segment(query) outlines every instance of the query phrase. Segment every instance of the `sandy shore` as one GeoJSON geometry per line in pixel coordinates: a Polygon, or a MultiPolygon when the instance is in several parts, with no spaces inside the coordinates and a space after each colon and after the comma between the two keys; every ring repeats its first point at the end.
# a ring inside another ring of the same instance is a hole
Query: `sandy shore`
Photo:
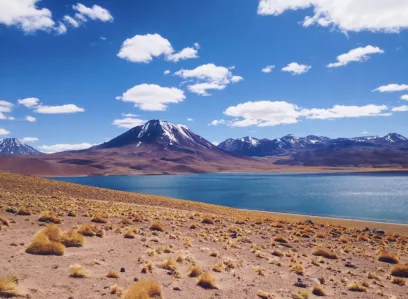
{"type": "MultiPolygon", "coordinates": [[[[408,264],[408,226],[403,225],[240,210],[194,202],[83,186],[12,174],[0,173],[0,216],[3,221],[0,232],[0,298],[2,293],[2,278],[15,276],[19,293],[29,298],[125,298],[124,292],[137,281],[152,280],[159,290],[158,296],[132,297],[127,298],[306,298],[315,298],[319,288],[328,298],[408,298],[408,290],[404,278],[392,277],[393,261],[402,265],[408,264]],[[65,245],[67,232],[79,235],[89,226],[99,236],[85,237],[81,247],[69,247],[65,245]],[[45,238],[62,251],[62,255],[37,255],[43,248],[36,243],[45,238]],[[53,211],[51,221],[57,223],[52,235],[48,233],[51,229],[46,222],[39,221],[44,211],[53,211]],[[365,227],[386,232],[365,231],[365,227]],[[116,278],[106,277],[111,270],[116,278]],[[37,245],[35,255],[32,250],[33,243],[37,245]],[[79,272],[83,278],[74,278],[79,272]],[[383,256],[392,257],[384,262],[383,256]]],[[[143,289],[142,285],[136,285],[137,293],[143,289]]]]}

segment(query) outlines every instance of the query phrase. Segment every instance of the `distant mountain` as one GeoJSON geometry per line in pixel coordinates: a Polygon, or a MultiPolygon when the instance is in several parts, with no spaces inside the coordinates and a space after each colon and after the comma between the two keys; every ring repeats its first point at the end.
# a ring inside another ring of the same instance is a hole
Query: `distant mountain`
{"type": "Polygon", "coordinates": [[[24,144],[17,139],[15,138],[6,138],[2,140],[0,140],[0,154],[1,156],[10,155],[37,155],[41,154],[41,152],[28,145],[24,144]]]}
{"type": "Polygon", "coordinates": [[[143,125],[135,127],[121,135],[107,142],[93,148],[105,149],[110,148],[119,148],[127,146],[140,147],[140,146],[153,145],[164,148],[174,148],[172,149],[188,147],[212,150],[219,150],[216,146],[206,140],[193,132],[187,127],[183,125],[175,125],[166,121],[156,120],[151,120],[143,125]]]}

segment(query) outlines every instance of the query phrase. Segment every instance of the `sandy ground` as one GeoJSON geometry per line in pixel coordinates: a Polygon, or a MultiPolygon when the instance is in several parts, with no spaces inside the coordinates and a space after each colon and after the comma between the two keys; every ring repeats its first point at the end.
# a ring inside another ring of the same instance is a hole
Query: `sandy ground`
{"type": "Polygon", "coordinates": [[[407,226],[361,222],[301,216],[251,212],[158,197],[120,192],[49,181],[42,179],[0,173],[0,216],[9,220],[9,226],[3,225],[0,232],[0,279],[7,276],[16,276],[24,297],[29,298],[120,298],[119,294],[111,294],[110,287],[116,285],[124,290],[137,280],[152,279],[161,285],[163,298],[256,298],[259,290],[269,293],[269,298],[292,298],[300,290],[306,291],[310,298],[315,298],[311,290],[314,284],[321,284],[329,298],[408,298],[408,287],[392,283],[390,272],[392,265],[378,260],[378,251],[385,250],[399,256],[399,264],[408,264],[407,247],[407,226]],[[48,224],[38,221],[39,214],[46,210],[52,210],[64,221],[59,225],[64,232],[90,222],[94,214],[103,215],[106,223],[93,223],[101,229],[106,229],[103,237],[86,237],[82,248],[66,248],[64,256],[35,255],[24,252],[36,233],[48,224]],[[193,264],[201,267],[204,272],[208,271],[215,279],[216,289],[205,289],[197,285],[198,277],[189,277],[189,269],[193,264]],[[81,264],[90,274],[85,278],[70,278],[70,265],[81,264]],[[330,259],[312,254],[313,250],[320,246],[337,255],[337,259],[330,259]],[[347,287],[354,281],[367,286],[365,292],[353,292],[347,287]],[[170,271],[162,268],[161,264],[170,257],[174,259],[175,271],[170,271]],[[153,231],[149,228],[154,221],[160,221],[165,231],[153,231]],[[33,215],[16,215],[10,208],[17,210],[24,206],[33,215]],[[127,228],[135,228],[135,239],[123,238],[127,228]],[[385,229],[385,234],[362,231],[366,227],[385,229]],[[120,273],[120,278],[116,279],[105,277],[110,270],[120,273]],[[140,273],[145,264],[152,264],[152,273],[140,273]],[[281,234],[289,243],[282,243],[274,239],[281,234]],[[221,272],[214,272],[213,266],[221,262],[221,272]],[[301,275],[292,271],[295,265],[303,269],[301,275]],[[294,285],[299,279],[305,284],[303,289],[294,285]],[[203,223],[203,219],[211,219],[213,224],[203,223]],[[131,220],[127,224],[121,223],[124,218],[131,220]],[[69,213],[76,213],[77,217],[69,217],[69,213]],[[379,278],[369,278],[370,272],[379,278]],[[135,217],[142,221],[133,222],[135,217]]]}

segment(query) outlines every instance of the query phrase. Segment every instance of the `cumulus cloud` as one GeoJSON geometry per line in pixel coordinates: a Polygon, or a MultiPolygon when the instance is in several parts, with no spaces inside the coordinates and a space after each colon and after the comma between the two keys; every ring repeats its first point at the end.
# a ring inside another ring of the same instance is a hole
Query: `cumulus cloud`
{"type": "Polygon", "coordinates": [[[88,7],[80,3],[79,3],[75,5],[73,5],[73,10],[77,11],[76,16],[80,16],[79,19],[84,20],[90,19],[93,20],[98,20],[104,22],[110,22],[114,21],[112,16],[108,10],[98,5],[93,5],[92,7],[88,7]]]}
{"type": "Polygon", "coordinates": [[[68,15],[65,15],[63,19],[67,24],[71,25],[71,26],[76,28],[80,26],[80,22],[78,21],[72,17],[68,15]]]}
{"type": "Polygon", "coordinates": [[[171,71],[167,69],[167,70],[164,71],[164,75],[168,75],[172,72],[171,71]]]}
{"type": "Polygon", "coordinates": [[[1,112],[5,113],[8,113],[12,111],[13,104],[7,101],[1,100],[0,101],[0,114],[1,112]]]}
{"type": "Polygon", "coordinates": [[[297,63],[297,62],[294,62],[290,63],[286,66],[282,68],[282,71],[291,73],[293,75],[299,75],[308,72],[312,67],[308,65],[300,64],[297,63]]]}
{"type": "Polygon", "coordinates": [[[408,85],[404,84],[389,84],[387,85],[381,86],[375,89],[374,90],[374,91],[383,92],[393,92],[404,91],[408,90],[408,85]]]}
{"type": "Polygon", "coordinates": [[[38,98],[30,97],[32,98],[29,98],[19,99],[18,102],[20,105],[24,105],[25,107],[30,108],[34,107],[38,105],[40,101],[38,98]]]}
{"type": "Polygon", "coordinates": [[[42,151],[46,153],[53,153],[67,151],[71,151],[87,149],[95,145],[96,144],[85,143],[82,143],[78,144],[64,144],[44,145],[37,147],[42,151]]]}
{"type": "Polygon", "coordinates": [[[23,143],[33,143],[38,141],[39,139],[35,137],[25,137],[19,140],[23,143]]]}
{"type": "Polygon", "coordinates": [[[131,128],[142,125],[146,123],[146,120],[139,119],[132,117],[126,117],[126,118],[114,120],[112,124],[118,127],[123,128],[131,128]]]}
{"type": "Polygon", "coordinates": [[[126,60],[137,63],[150,63],[155,57],[164,56],[166,60],[175,62],[186,59],[197,58],[197,52],[198,46],[190,47],[182,49],[180,52],[176,53],[171,44],[167,39],[156,33],[157,34],[135,35],[134,37],[126,39],[123,43],[121,48],[117,56],[126,60]]]}
{"type": "Polygon", "coordinates": [[[84,112],[86,110],[77,106],[73,104],[64,104],[66,105],[54,106],[50,106],[42,105],[36,106],[34,111],[37,113],[44,114],[67,114],[80,112],[84,112]]]}
{"type": "Polygon", "coordinates": [[[133,103],[135,107],[139,107],[141,110],[154,111],[163,111],[167,110],[167,104],[173,103],[177,103],[181,102],[186,98],[183,91],[177,88],[173,87],[162,87],[158,85],[152,84],[140,84],[142,85],[137,85],[127,90],[123,95],[116,98],[117,100],[121,100],[125,102],[129,102],[133,103]]]}
{"type": "Polygon", "coordinates": [[[408,94],[404,95],[402,95],[401,98],[401,100],[407,100],[408,102],[408,94]]]}
{"type": "Polygon", "coordinates": [[[219,119],[221,120],[214,120],[207,125],[211,126],[215,126],[223,124],[227,124],[227,122],[223,119],[219,119]]]}
{"type": "Polygon", "coordinates": [[[351,62],[361,62],[365,61],[369,59],[371,54],[383,54],[384,52],[383,50],[378,47],[377,47],[369,45],[365,47],[360,47],[353,49],[346,53],[337,56],[337,62],[328,64],[327,67],[332,68],[334,68],[347,65],[351,62]]]}
{"type": "Polygon", "coordinates": [[[231,71],[234,67],[229,68],[221,66],[217,66],[214,64],[205,64],[190,70],[186,69],[181,69],[174,74],[184,79],[191,80],[193,84],[188,85],[187,87],[190,91],[199,95],[206,96],[210,95],[206,90],[220,90],[225,89],[228,84],[232,83],[236,83],[244,79],[240,76],[233,75],[231,71]]]}
{"type": "Polygon", "coordinates": [[[261,71],[265,73],[269,73],[272,72],[275,67],[275,65],[267,65],[266,67],[262,68],[262,69],[261,71]]]}
{"type": "Polygon", "coordinates": [[[255,102],[248,102],[228,107],[223,114],[234,118],[230,121],[218,120],[213,121],[210,125],[226,124],[230,126],[240,127],[255,126],[263,127],[298,123],[302,119],[328,119],[351,118],[381,116],[389,116],[388,107],[384,105],[347,106],[340,105],[336,105],[328,109],[322,109],[318,108],[306,109],[297,106],[297,105],[283,101],[259,101],[255,102]]]}
{"type": "Polygon", "coordinates": [[[404,29],[408,28],[408,12],[406,0],[394,0],[390,1],[378,0],[284,0],[260,0],[258,10],[258,15],[270,15],[277,16],[289,10],[297,10],[313,8],[313,15],[305,17],[302,24],[306,27],[313,25],[325,27],[335,27],[345,32],[374,31],[390,32],[394,33],[404,29]]]}
{"type": "Polygon", "coordinates": [[[404,112],[408,111],[408,105],[401,105],[403,106],[393,107],[392,110],[394,112],[404,112]]]}
{"type": "Polygon", "coordinates": [[[0,129],[0,136],[5,135],[7,135],[11,133],[11,132],[5,129],[1,128],[0,129]]]}
{"type": "Polygon", "coordinates": [[[194,120],[192,118],[188,118],[187,121],[193,122],[194,120]]]}
{"type": "Polygon", "coordinates": [[[31,116],[26,116],[25,120],[27,120],[29,122],[36,122],[36,118],[31,116]]]}

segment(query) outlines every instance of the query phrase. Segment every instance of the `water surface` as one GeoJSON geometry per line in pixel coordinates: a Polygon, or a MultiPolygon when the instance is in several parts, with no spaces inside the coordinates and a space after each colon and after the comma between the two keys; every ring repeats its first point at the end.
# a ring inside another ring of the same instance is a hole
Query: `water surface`
{"type": "Polygon", "coordinates": [[[153,176],[149,175],[137,176],[86,177],[53,178],[57,180],[104,188],[165,196],[227,206],[236,208],[332,217],[400,223],[408,224],[408,174],[402,174],[199,174],[197,175],[167,175],[153,176]]]}

